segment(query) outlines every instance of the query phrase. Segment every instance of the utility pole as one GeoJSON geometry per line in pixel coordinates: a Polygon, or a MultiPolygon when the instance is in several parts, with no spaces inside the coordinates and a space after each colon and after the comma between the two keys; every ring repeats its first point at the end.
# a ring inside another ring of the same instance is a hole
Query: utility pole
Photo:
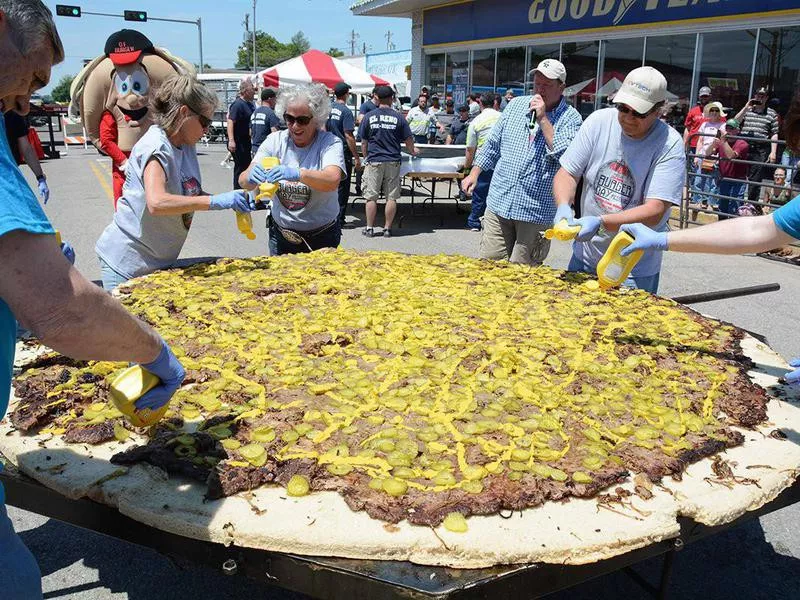
{"type": "Polygon", "coordinates": [[[256,1],[258,0],[253,0],[253,22],[252,35],[253,57],[253,73],[256,74],[257,72],[257,64],[256,41],[256,1]]]}
{"type": "Polygon", "coordinates": [[[360,36],[354,31],[356,30],[351,30],[350,37],[348,43],[350,47],[350,55],[353,56],[356,54],[356,44],[357,40],[360,36]]]}

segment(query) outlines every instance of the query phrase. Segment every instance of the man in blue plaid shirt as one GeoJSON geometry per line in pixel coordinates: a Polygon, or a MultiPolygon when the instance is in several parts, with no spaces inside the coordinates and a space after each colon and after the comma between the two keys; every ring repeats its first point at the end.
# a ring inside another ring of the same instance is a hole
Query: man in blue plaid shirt
{"type": "Polygon", "coordinates": [[[552,181],[559,168],[559,159],[577,133],[582,121],[580,114],[563,99],[566,75],[565,66],[557,60],[545,59],[533,71],[534,95],[515,98],[509,102],[482,148],[469,175],[461,182],[464,193],[471,194],[482,171],[494,171],[487,198],[487,209],[484,217],[480,253],[483,258],[527,264],[541,264],[549,250],[549,241],[544,238],[544,231],[551,226],[556,209],[552,193],[552,181]]]}

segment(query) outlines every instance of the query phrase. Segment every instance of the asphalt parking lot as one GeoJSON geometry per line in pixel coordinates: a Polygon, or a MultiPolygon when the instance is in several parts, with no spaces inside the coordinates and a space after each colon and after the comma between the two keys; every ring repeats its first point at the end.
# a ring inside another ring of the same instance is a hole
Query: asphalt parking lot
{"type": "MultiPolygon", "coordinates": [[[[235,577],[226,577],[214,569],[176,562],[149,550],[12,508],[9,512],[24,540],[40,562],[46,598],[114,599],[189,598],[212,600],[227,598],[295,598],[299,596],[235,577]]],[[[792,506],[690,546],[677,555],[671,592],[673,598],[767,598],[800,596],[800,507],[792,506]]],[[[800,354],[797,300],[800,296],[800,272],[797,267],[752,256],[679,255],[667,253],[662,271],[660,294],[671,296],[776,282],[783,286],[779,292],[695,305],[700,311],[766,337],[772,347],[786,358],[800,354]]],[[[92,150],[70,149],[68,157],[43,162],[52,194],[45,211],[76,251],[78,269],[90,279],[99,280],[99,268],[93,248],[96,240],[112,217],[110,163],[92,150]]],[[[457,214],[453,200],[437,200],[429,216],[405,220],[392,238],[366,238],[359,232],[364,223],[363,201],[351,207],[341,246],[354,249],[382,249],[415,254],[445,253],[477,256],[480,234],[464,229],[466,214],[457,214]]],[[[197,213],[181,258],[225,256],[245,257],[266,254],[267,240],[263,216],[257,216],[257,240],[249,241],[238,232],[232,213],[197,213]]],[[[646,594],[624,574],[616,572],[551,597],[558,598],[646,598],[646,594]]],[[[231,189],[232,171],[219,165],[225,153],[220,144],[199,148],[204,190],[212,193],[231,189]]],[[[564,269],[569,257],[569,245],[555,242],[546,264],[564,269]]],[[[655,581],[660,568],[658,558],[642,563],[641,571],[655,581]]],[[[403,198],[400,215],[408,211],[408,198],[403,198]]],[[[29,169],[23,168],[29,181],[36,186],[29,169]]],[[[446,183],[436,190],[440,195],[447,189],[446,183]]]]}

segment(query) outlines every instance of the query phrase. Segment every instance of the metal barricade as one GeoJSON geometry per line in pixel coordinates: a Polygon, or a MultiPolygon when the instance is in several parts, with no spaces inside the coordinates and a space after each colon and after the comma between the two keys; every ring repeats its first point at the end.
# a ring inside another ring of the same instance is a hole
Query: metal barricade
{"type": "MultiPolygon", "coordinates": [[[[689,145],[686,150],[687,188],[679,212],[679,227],[683,229],[692,226],[705,224],[712,220],[769,213],[783,204],[769,201],[771,197],[784,192],[787,203],[796,193],[791,183],[798,165],[782,165],[778,159],[775,163],[721,156],[704,156],[689,145]],[[747,176],[743,178],[722,176],[719,168],[724,162],[749,165],[747,176]],[[772,177],[776,168],[783,168],[787,172],[784,184],[777,184],[772,177]],[[776,190],[778,194],[765,194],[763,190],[776,190]],[[705,159],[708,170],[701,167],[705,159]],[[709,215],[703,219],[699,215],[709,215]],[[754,174],[761,177],[755,179],[754,174]]],[[[729,141],[744,140],[750,146],[748,158],[756,151],[757,156],[770,153],[772,144],[777,144],[776,158],[786,143],[769,139],[740,136],[730,136],[729,141]]],[[[698,143],[710,136],[699,133],[690,135],[690,140],[696,139],[698,143]]]]}

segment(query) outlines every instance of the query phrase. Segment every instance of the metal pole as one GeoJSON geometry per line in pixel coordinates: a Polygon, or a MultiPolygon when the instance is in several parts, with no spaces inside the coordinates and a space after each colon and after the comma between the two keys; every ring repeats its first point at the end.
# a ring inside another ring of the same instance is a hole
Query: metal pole
{"type": "Polygon", "coordinates": [[[201,18],[197,18],[197,22],[199,41],[199,49],[200,57],[199,72],[201,75],[204,71],[203,48],[202,27],[201,18]]]}
{"type": "Polygon", "coordinates": [[[252,34],[253,56],[253,73],[256,74],[257,72],[257,65],[256,42],[256,4],[257,0],[253,0],[253,25],[252,34]]]}
{"type": "Polygon", "coordinates": [[[753,56],[751,70],[751,75],[749,88],[748,95],[748,99],[753,98],[753,91],[755,84],[756,70],[756,66],[758,55],[760,40],[760,33],[761,29],[759,28],[757,31],[755,41],[753,56]]]}

